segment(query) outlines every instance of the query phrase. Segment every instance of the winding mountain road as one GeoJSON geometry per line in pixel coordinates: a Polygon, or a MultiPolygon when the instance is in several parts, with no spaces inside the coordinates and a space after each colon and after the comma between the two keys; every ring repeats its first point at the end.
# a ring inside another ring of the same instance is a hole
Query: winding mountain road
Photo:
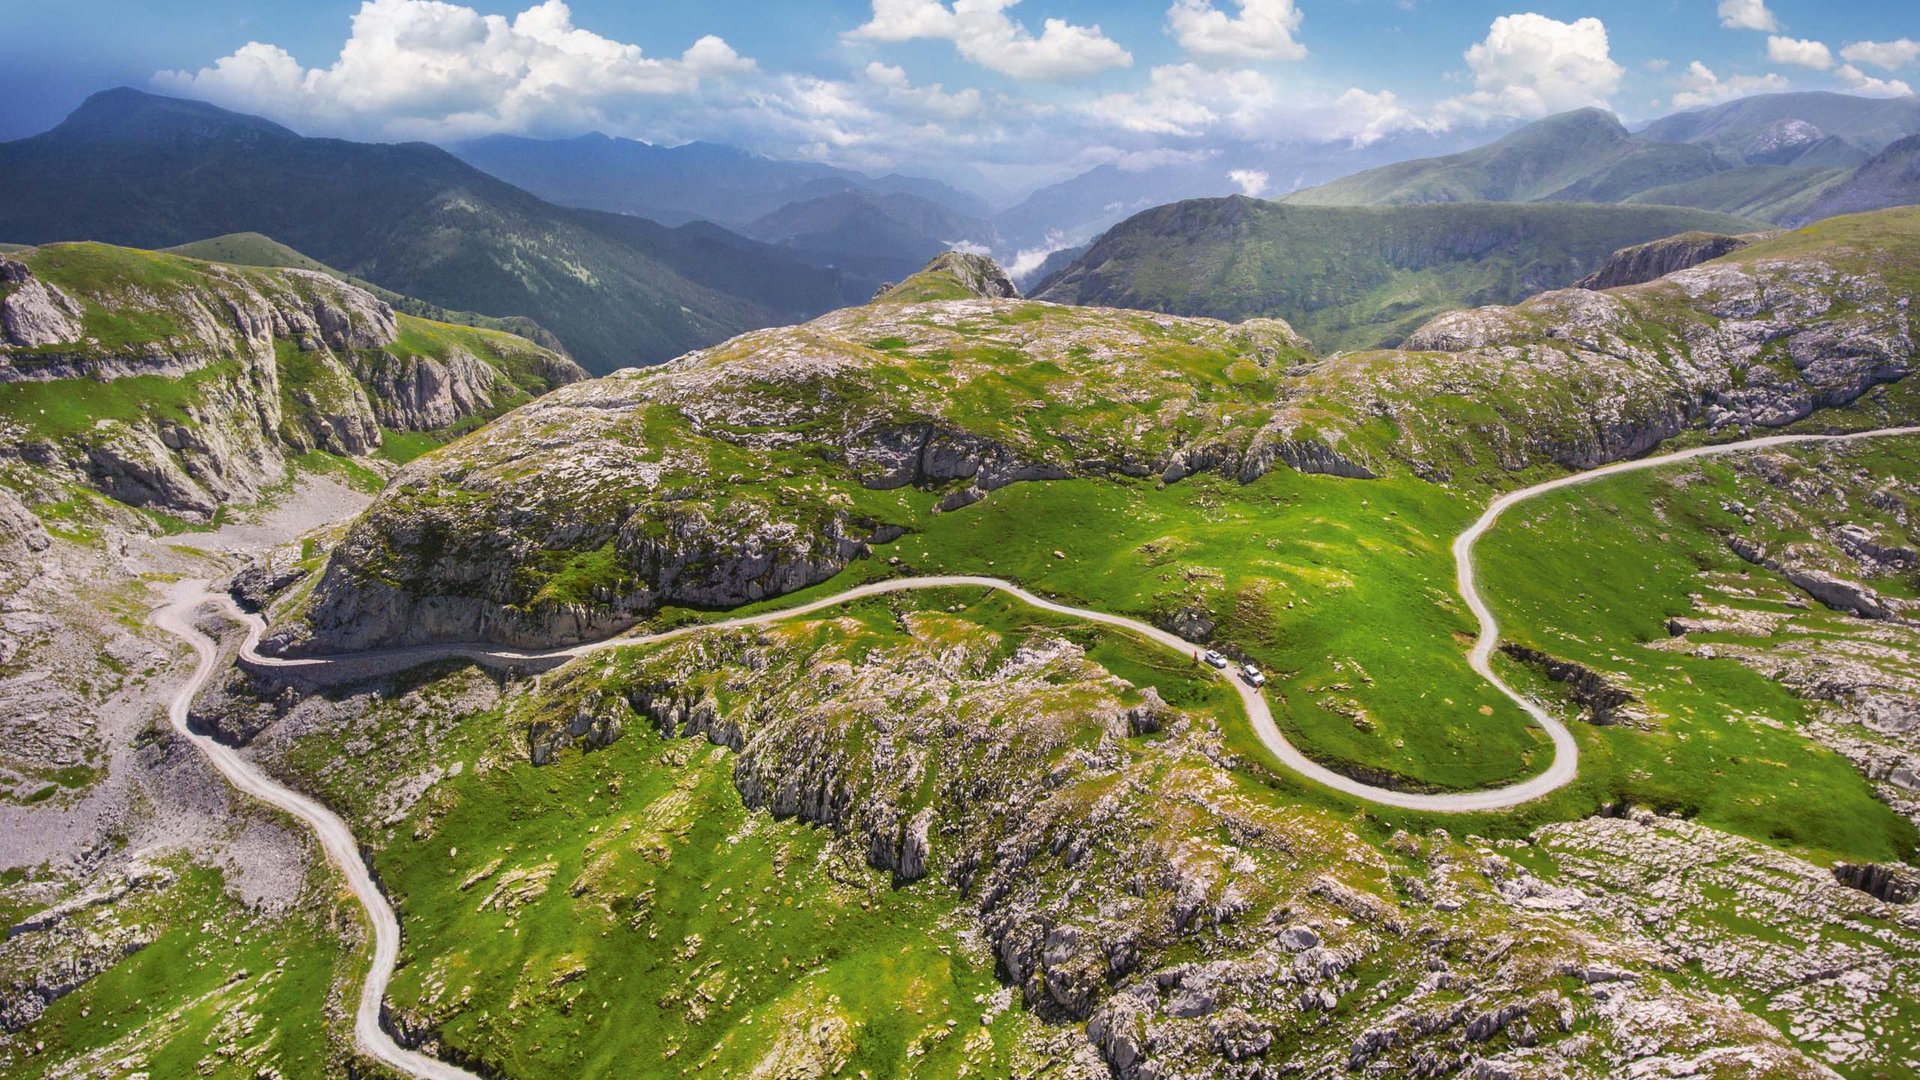
{"type": "MultiPolygon", "coordinates": [[[[213,598],[202,581],[181,581],[170,590],[169,603],[151,616],[155,626],[190,643],[198,657],[193,673],[169,704],[168,713],[173,729],[196,745],[236,789],[298,818],[312,829],[329,859],[343,872],[349,887],[366,912],[374,932],[373,954],[356,1009],[354,1031],[356,1044],[363,1053],[406,1074],[426,1080],[481,1080],[466,1070],[398,1045],[379,1022],[385,995],[397,958],[401,932],[396,914],[374,881],[348,826],[326,806],[275,781],[231,747],[189,729],[188,717],[192,701],[216,670],[219,645],[195,625],[195,615],[213,598]]],[[[238,614],[229,599],[224,609],[228,614],[238,614]]]]}
{"type": "MultiPolygon", "coordinates": [[[[195,671],[168,708],[174,727],[197,744],[237,788],[308,822],[368,913],[375,930],[375,952],[356,1013],[355,1040],[366,1053],[409,1074],[430,1080],[473,1079],[468,1072],[397,1045],[379,1024],[383,998],[397,957],[399,926],[394,912],[373,881],[346,824],[324,806],[273,781],[229,747],[188,730],[187,717],[192,700],[215,670],[218,646],[194,625],[194,614],[211,603],[248,629],[239,660],[253,669],[322,669],[333,666],[375,664],[392,671],[444,658],[466,658],[495,664],[563,660],[607,649],[658,644],[694,634],[770,624],[824,610],[862,598],[930,588],[977,587],[1001,591],[1037,609],[1121,630],[1185,656],[1196,648],[1191,642],[1138,620],[1050,601],[1001,578],[965,575],[942,575],[873,582],[794,607],[646,635],[620,636],[551,650],[525,651],[470,644],[406,646],[331,657],[290,658],[261,655],[257,647],[267,627],[262,617],[240,611],[227,594],[210,592],[206,582],[180,582],[153,620],[155,625],[190,642],[199,656],[195,671]]],[[[1570,783],[1577,776],[1578,746],[1563,723],[1504,682],[1490,667],[1499,629],[1479,590],[1472,555],[1475,544],[1507,509],[1550,492],[1612,476],[1697,459],[1779,447],[1920,434],[1920,425],[1833,435],[1776,435],[1706,446],[1620,462],[1519,489],[1497,498],[1453,543],[1459,593],[1479,623],[1479,634],[1468,656],[1471,667],[1547,731],[1555,751],[1548,769],[1514,785],[1480,791],[1436,794],[1402,792],[1361,782],[1312,761],[1278,730],[1263,694],[1242,680],[1223,673],[1240,696],[1256,736],[1283,765],[1324,786],[1377,804],[1404,809],[1452,813],[1499,810],[1530,801],[1570,783]]]]}

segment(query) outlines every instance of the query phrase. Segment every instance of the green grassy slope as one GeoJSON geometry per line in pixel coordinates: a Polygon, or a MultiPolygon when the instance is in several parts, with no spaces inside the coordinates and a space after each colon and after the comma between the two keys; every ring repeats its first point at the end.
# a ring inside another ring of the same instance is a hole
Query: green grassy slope
{"type": "Polygon", "coordinates": [[[495,330],[519,336],[556,352],[566,351],[560,340],[530,317],[495,317],[462,311],[453,311],[346,274],[259,233],[243,232],[228,234],[166,248],[165,252],[205,261],[269,268],[298,268],[324,273],[370,291],[398,311],[427,320],[495,330]]]}
{"type": "Polygon", "coordinates": [[[1036,294],[1042,299],[1235,319],[1264,315],[1284,318],[1307,336],[1319,352],[1395,345],[1434,314],[1463,307],[1513,303],[1544,289],[1565,286],[1594,270],[1619,248],[1691,230],[1733,234],[1754,230],[1753,223],[1724,215],[1663,207],[1471,204],[1393,207],[1317,207],[1234,198],[1184,202],[1145,212],[1112,229],[1036,294]]]}
{"type": "Polygon", "coordinates": [[[1792,218],[1852,174],[1852,170],[1817,166],[1784,168],[1765,166],[1745,166],[1684,182],[1647,188],[1624,199],[1626,203],[1694,207],[1716,210],[1760,221],[1776,222],[1792,218]]]}
{"type": "MultiPolygon", "coordinates": [[[[1500,523],[1483,542],[1480,556],[1486,590],[1507,638],[1585,665],[1635,695],[1637,717],[1627,725],[1581,728],[1589,766],[1611,773],[1616,794],[1637,804],[1673,809],[1723,828],[1813,851],[1817,857],[1909,858],[1916,841],[1913,825],[1877,800],[1855,767],[1814,740],[1807,729],[1820,709],[1731,656],[1674,650],[1668,620],[1725,604],[1789,616],[1792,626],[1704,637],[1725,655],[1746,644],[1787,657],[1787,638],[1870,635],[1871,626],[1812,605],[1781,580],[1743,561],[1727,548],[1728,535],[1754,533],[1774,551],[1815,540],[1822,519],[1874,522],[1888,516],[1865,500],[1877,482],[1920,470],[1920,442],[1912,439],[1773,455],[1797,473],[1872,478],[1821,510],[1814,521],[1745,528],[1727,504],[1758,503],[1770,486],[1740,459],[1721,459],[1605,481],[1531,502],[1500,523]]],[[[1895,578],[1872,582],[1893,596],[1910,591],[1913,585],[1895,578]]]]}

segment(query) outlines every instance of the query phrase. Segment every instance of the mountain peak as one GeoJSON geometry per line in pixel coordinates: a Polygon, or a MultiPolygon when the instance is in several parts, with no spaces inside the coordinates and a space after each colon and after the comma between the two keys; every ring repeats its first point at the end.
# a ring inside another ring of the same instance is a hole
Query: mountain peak
{"type": "Polygon", "coordinates": [[[990,257],[956,251],[947,251],[935,257],[920,271],[898,284],[883,289],[875,298],[875,302],[914,303],[942,300],[983,298],[990,299],[1017,299],[1019,293],[1004,270],[990,257]]]}
{"type": "Polygon", "coordinates": [[[299,138],[293,131],[263,118],[234,112],[204,102],[153,94],[128,87],[120,87],[93,93],[50,133],[64,136],[94,138],[105,137],[144,142],[181,139],[244,136],[289,139],[299,138]]]}

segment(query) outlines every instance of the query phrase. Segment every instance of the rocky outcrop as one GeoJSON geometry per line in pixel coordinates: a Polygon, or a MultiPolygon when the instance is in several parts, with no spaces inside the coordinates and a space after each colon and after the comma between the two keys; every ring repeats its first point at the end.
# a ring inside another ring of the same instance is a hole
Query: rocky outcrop
{"type": "Polygon", "coordinates": [[[1745,537],[1735,535],[1728,539],[1728,548],[1745,561],[1779,574],[1794,586],[1828,608],[1865,619],[1884,620],[1896,618],[1897,614],[1877,592],[1864,584],[1848,580],[1818,568],[1790,565],[1769,556],[1766,550],[1745,537]]]}
{"type": "Polygon", "coordinates": [[[1579,470],[1636,455],[1690,428],[1716,430],[1785,426],[1825,409],[1847,405],[1912,373],[1916,349],[1907,314],[1911,299],[1897,277],[1845,257],[1768,257],[1763,243],[1734,257],[1665,276],[1653,283],[1609,291],[1571,290],[1543,294],[1520,306],[1455,312],[1432,320],[1408,338],[1406,351],[1321,365],[1302,390],[1341,402],[1352,414],[1390,417],[1400,439],[1387,450],[1421,476],[1444,476],[1464,462],[1510,470],[1552,463],[1579,470]]]}
{"type": "Polygon", "coordinates": [[[60,289],[46,285],[35,278],[26,264],[12,259],[0,259],[0,285],[8,286],[0,302],[0,338],[10,345],[26,348],[40,348],[79,341],[83,333],[83,312],[79,304],[60,289]]]}
{"type": "Polygon", "coordinates": [[[117,919],[112,905],[135,892],[163,890],[177,879],[173,870],[135,862],[114,878],[10,926],[0,944],[0,971],[7,972],[0,984],[0,1032],[17,1032],[35,1023],[52,1004],[157,940],[159,930],[152,925],[117,919]],[[95,919],[94,914],[104,909],[105,914],[95,919]]]}
{"type": "Polygon", "coordinates": [[[1691,232],[1617,250],[1599,270],[1575,283],[1574,289],[1603,290],[1650,282],[1673,273],[1690,268],[1745,248],[1768,234],[1753,234],[1733,236],[1696,232],[1691,232]]]}
{"type": "Polygon", "coordinates": [[[1553,681],[1564,685],[1570,698],[1581,708],[1587,721],[1601,727],[1643,720],[1636,696],[1626,689],[1613,685],[1600,673],[1581,665],[1524,645],[1508,642],[1499,646],[1503,654],[1540,672],[1553,681]]]}
{"type": "Polygon", "coordinates": [[[938,279],[941,283],[953,285],[971,296],[988,299],[1010,299],[1019,297],[1018,290],[1003,269],[989,257],[955,251],[948,251],[936,257],[903,286],[884,286],[875,300],[887,300],[911,291],[916,279],[938,279]]]}
{"type": "Polygon", "coordinates": [[[1356,463],[1262,435],[1273,419],[1272,387],[1305,358],[1291,329],[1270,320],[1244,325],[989,299],[965,299],[851,308],[800,327],[759,332],[657,368],[624,372],[550,394],[404,471],[333,553],[302,624],[280,628],[268,643],[287,650],[329,652],[403,642],[485,639],[530,647],[576,641],[622,629],[668,603],[720,608],[778,596],[825,580],[918,524],[918,515],[958,511],[1013,483],[1160,474],[1172,480],[1202,469],[1249,482],[1289,456],[1307,467],[1358,473],[1356,463]],[[1185,367],[1195,358],[1233,370],[1239,387],[1227,401],[1193,392],[1185,367]],[[932,497],[874,497],[911,487],[932,497]]]}
{"type": "Polygon", "coordinates": [[[1834,877],[1839,882],[1892,904],[1911,904],[1920,898],[1920,872],[1911,867],[1896,865],[1840,863],[1833,868],[1834,877]]]}
{"type": "Polygon", "coordinates": [[[535,721],[528,727],[527,736],[530,762],[535,765],[547,764],[566,748],[577,745],[590,750],[609,746],[621,737],[629,710],[626,702],[607,699],[600,695],[591,695],[578,705],[563,723],[545,719],[535,721]]]}
{"type": "Polygon", "coordinates": [[[455,350],[443,361],[427,357],[400,359],[386,353],[363,354],[355,357],[354,370],[360,384],[365,387],[372,410],[380,425],[397,430],[426,431],[447,427],[492,407],[498,392],[499,372],[465,350],[455,350]]]}

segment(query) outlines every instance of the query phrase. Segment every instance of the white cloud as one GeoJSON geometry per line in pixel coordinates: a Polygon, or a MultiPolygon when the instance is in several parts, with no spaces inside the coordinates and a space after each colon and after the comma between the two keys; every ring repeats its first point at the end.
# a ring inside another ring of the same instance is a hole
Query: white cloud
{"type": "Polygon", "coordinates": [[[1270,174],[1266,171],[1251,169],[1233,169],[1228,172],[1228,179],[1239,188],[1244,195],[1254,198],[1262,196],[1270,187],[1270,174]]]}
{"type": "Polygon", "coordinates": [[[1846,64],[1837,69],[1835,73],[1850,90],[1863,95],[1892,97],[1905,96],[1913,93],[1911,86],[1904,81],[1896,79],[1883,79],[1867,75],[1854,65],[1846,64]]]}
{"type": "Polygon", "coordinates": [[[197,72],[161,71],[153,81],[162,89],[274,115],[324,130],[357,129],[402,136],[441,137],[560,124],[589,125],[637,100],[691,94],[705,81],[752,73],[756,66],[716,36],[701,37],[677,59],[647,58],[640,48],[576,28],[563,0],[547,0],[509,19],[438,0],[366,0],[352,19],[351,34],[331,67],[305,69],[282,47],[253,41],[197,72]]]}
{"type": "Polygon", "coordinates": [[[1717,11],[1723,27],[1734,29],[1743,29],[1770,32],[1777,31],[1779,27],[1777,20],[1763,0],[1720,0],[1717,11]]]}
{"type": "Polygon", "coordinates": [[[1833,56],[1828,46],[1818,41],[1773,35],[1768,38],[1768,59],[1775,63],[1789,64],[1821,70],[1827,70],[1833,66],[1833,56]]]}
{"type": "Polygon", "coordinates": [[[1330,129],[1326,133],[1327,137],[1348,140],[1356,147],[1366,147],[1393,133],[1410,130],[1439,130],[1445,125],[1435,120],[1424,119],[1398,103],[1396,96],[1390,90],[1371,93],[1356,87],[1348,89],[1332,104],[1330,129]]]}
{"type": "Polygon", "coordinates": [[[1234,0],[1241,13],[1231,18],[1210,0],[1176,0],[1167,13],[1167,30],[1188,53],[1207,59],[1244,62],[1257,61],[1297,60],[1307,56],[1307,49],[1294,39],[1303,17],[1293,0],[1234,0]]]}
{"type": "Polygon", "coordinates": [[[1267,77],[1253,70],[1215,71],[1191,63],[1157,66],[1150,71],[1148,88],[1138,92],[1112,94],[1094,100],[1085,110],[1097,120],[1130,132],[1160,136],[1193,137],[1222,126],[1244,130],[1257,127],[1259,115],[1276,101],[1277,89],[1267,77]]]}
{"type": "MultiPolygon", "coordinates": [[[[1410,130],[1443,130],[1444,121],[1423,117],[1399,103],[1392,91],[1371,92],[1355,87],[1329,99],[1325,93],[1281,85],[1262,72],[1250,69],[1213,69],[1193,63],[1155,66],[1145,90],[1102,96],[1082,108],[1082,112],[1098,124],[1129,133],[1163,140],[1217,137],[1256,142],[1278,140],[1345,141],[1364,148],[1393,133],[1410,130]]],[[[1162,147],[1150,153],[1191,153],[1162,147]]]]}
{"type": "Polygon", "coordinates": [[[1843,59],[1855,64],[1868,64],[1888,70],[1895,70],[1920,59],[1920,43],[1908,38],[1902,38],[1885,42],[1864,41],[1852,43],[1842,48],[1840,54],[1843,59]]]}
{"type": "Polygon", "coordinates": [[[1691,109],[1757,93],[1785,91],[1790,85],[1786,78],[1776,73],[1754,76],[1733,76],[1723,79],[1701,62],[1695,59],[1678,79],[1678,89],[1670,102],[1674,109],[1691,109]]]}
{"type": "Polygon", "coordinates": [[[1534,117],[1586,106],[1606,107],[1624,75],[1624,69],[1611,59],[1607,31],[1600,19],[1588,17],[1567,24],[1535,13],[1505,15],[1494,20],[1485,39],[1469,48],[1464,54],[1476,88],[1473,92],[1443,101],[1436,111],[1442,121],[1494,117],[1534,117]]]}
{"type": "Polygon", "coordinates": [[[979,90],[969,88],[950,94],[942,84],[936,83],[923,87],[913,86],[902,68],[877,62],[868,63],[864,73],[866,80],[882,90],[885,100],[907,111],[952,121],[975,118],[983,113],[985,104],[979,90]]]}
{"type": "Polygon", "coordinates": [[[1020,0],[955,0],[951,7],[939,0],[872,0],[872,19],[846,35],[849,39],[893,42],[924,38],[950,40],[966,60],[1020,80],[1063,80],[1083,77],[1113,68],[1132,66],[1132,55],[1095,26],[1079,26],[1054,17],[1046,20],[1038,37],[1005,13],[1020,0]]]}

